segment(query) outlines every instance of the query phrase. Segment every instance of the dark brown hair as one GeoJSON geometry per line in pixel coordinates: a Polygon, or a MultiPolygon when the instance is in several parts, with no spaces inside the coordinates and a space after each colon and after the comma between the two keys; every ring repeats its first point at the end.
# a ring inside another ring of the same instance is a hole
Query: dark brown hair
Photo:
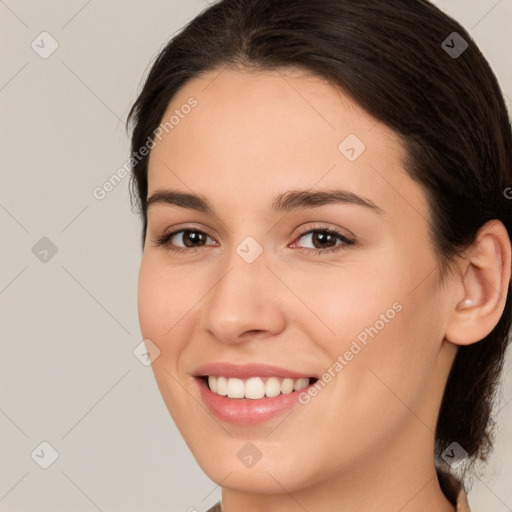
{"type": "MultiPolygon", "coordinates": [[[[489,220],[500,219],[512,239],[512,203],[505,192],[512,184],[512,136],[507,111],[497,80],[483,55],[461,25],[425,0],[223,0],[209,7],[187,25],[159,53],[129,114],[128,124],[133,126],[131,148],[134,154],[152,137],[173,97],[189,80],[209,71],[224,68],[265,70],[299,68],[324,78],[341,88],[369,113],[389,127],[401,137],[406,154],[405,168],[411,177],[423,187],[429,204],[431,240],[439,260],[439,276],[443,277],[451,265],[475,239],[480,227],[489,220]]],[[[455,441],[468,453],[470,462],[484,460],[492,447],[492,429],[491,411],[509,337],[512,310],[510,284],[504,314],[491,333],[481,341],[459,348],[448,380],[436,428],[436,454],[438,458],[448,444],[455,441]]],[[[146,214],[148,155],[133,164],[132,184],[143,220],[142,245],[145,239],[147,224],[146,214]]]]}

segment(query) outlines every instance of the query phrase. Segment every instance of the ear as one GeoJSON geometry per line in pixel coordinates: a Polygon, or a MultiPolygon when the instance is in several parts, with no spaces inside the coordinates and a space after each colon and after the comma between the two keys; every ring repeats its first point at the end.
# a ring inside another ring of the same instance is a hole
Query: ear
{"type": "Polygon", "coordinates": [[[459,264],[459,279],[455,285],[454,298],[451,304],[451,311],[447,324],[445,335],[447,340],[457,345],[468,345],[479,341],[486,337],[496,326],[504,310],[507,296],[510,292],[511,266],[511,243],[506,229],[501,221],[495,219],[488,222],[481,227],[474,242],[465,252],[464,257],[459,264]]]}

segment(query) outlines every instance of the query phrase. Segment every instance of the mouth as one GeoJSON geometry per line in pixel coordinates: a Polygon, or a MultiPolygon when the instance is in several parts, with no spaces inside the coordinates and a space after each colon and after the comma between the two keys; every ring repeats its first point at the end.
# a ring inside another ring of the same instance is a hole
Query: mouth
{"type": "Polygon", "coordinates": [[[287,395],[305,388],[310,385],[314,384],[318,379],[314,377],[302,377],[297,379],[272,376],[268,377],[262,376],[256,376],[245,379],[234,377],[230,377],[214,375],[204,375],[199,377],[211,392],[217,395],[240,400],[259,400],[265,398],[272,398],[282,395],[287,395]]]}
{"type": "Polygon", "coordinates": [[[256,425],[281,415],[299,404],[299,395],[305,392],[318,381],[318,377],[273,366],[252,364],[244,365],[235,365],[228,363],[215,363],[199,367],[194,374],[203,403],[212,414],[221,420],[242,425],[256,425]]]}

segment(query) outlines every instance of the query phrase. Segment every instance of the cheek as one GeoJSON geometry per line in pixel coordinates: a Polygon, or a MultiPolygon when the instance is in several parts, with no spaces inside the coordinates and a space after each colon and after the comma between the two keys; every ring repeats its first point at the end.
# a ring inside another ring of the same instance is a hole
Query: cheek
{"type": "MultiPolygon", "coordinates": [[[[345,268],[329,269],[315,273],[315,277],[306,280],[300,275],[290,276],[288,282],[294,282],[293,289],[310,311],[307,317],[309,326],[313,325],[317,328],[311,333],[312,339],[323,347],[325,352],[331,356],[336,356],[342,351],[348,350],[352,340],[358,340],[363,344],[387,329],[388,325],[394,322],[400,315],[401,304],[397,298],[401,296],[396,282],[391,279],[387,283],[383,283],[383,278],[386,274],[385,268],[374,272],[368,265],[364,269],[349,266],[345,268]]],[[[305,323],[306,318],[302,313],[300,322],[304,329],[309,330],[305,323]]]]}
{"type": "Polygon", "coordinates": [[[171,270],[149,252],[143,254],[138,277],[138,314],[141,333],[144,339],[149,339],[160,349],[160,354],[151,365],[156,381],[169,412],[176,422],[181,424],[181,417],[187,409],[187,395],[183,393],[182,388],[176,385],[176,380],[181,355],[186,345],[186,337],[179,334],[183,328],[185,316],[195,302],[189,293],[180,292],[182,284],[175,276],[179,274],[171,270]]]}
{"type": "Polygon", "coordinates": [[[137,295],[139,322],[142,334],[146,338],[151,338],[161,349],[171,346],[175,347],[180,345],[176,341],[177,327],[197,301],[201,291],[191,285],[191,279],[184,271],[177,271],[162,263],[160,259],[149,253],[144,253],[141,263],[138,278],[138,290],[137,295]],[[192,292],[197,289],[197,293],[192,292]],[[170,339],[174,343],[169,343],[170,339]]]}
{"type": "Polygon", "coordinates": [[[429,271],[434,266],[427,256],[423,261],[402,259],[399,266],[383,258],[367,265],[363,272],[344,269],[330,278],[317,274],[316,286],[303,282],[297,294],[302,297],[308,297],[308,307],[321,318],[322,323],[314,319],[314,330],[302,320],[303,329],[308,331],[326,356],[329,363],[323,370],[343,360],[330,372],[344,377],[331,379],[341,396],[365,417],[368,413],[359,406],[363,404],[380,409],[384,409],[400,399],[412,407],[419,401],[432,374],[443,337],[442,306],[436,299],[439,292],[429,271]]]}
{"type": "Polygon", "coordinates": [[[137,300],[138,304],[138,314],[140,329],[143,339],[148,339],[157,346],[160,352],[158,356],[152,363],[152,369],[158,385],[170,412],[174,417],[175,411],[171,410],[179,397],[170,398],[169,382],[177,375],[182,353],[186,346],[186,337],[179,334],[183,327],[187,312],[192,307],[193,302],[189,305],[190,300],[189,293],[179,293],[180,285],[179,280],[173,278],[173,273],[149,254],[144,254],[142,260],[139,271],[137,300]]]}
{"type": "MultiPolygon", "coordinates": [[[[361,279],[359,288],[344,286],[341,294],[332,283],[316,295],[314,305],[322,314],[329,314],[323,318],[337,334],[326,337],[323,329],[313,338],[327,356],[324,371],[330,373],[329,381],[305,408],[306,414],[321,411],[324,421],[317,427],[316,443],[309,448],[304,448],[304,458],[321,464],[317,453],[331,452],[334,461],[356,460],[366,451],[378,450],[384,439],[392,439],[411,421],[418,421],[413,411],[417,411],[420,417],[424,416],[423,401],[428,389],[442,337],[442,327],[431,320],[438,309],[433,286],[422,288],[422,292],[409,293],[409,285],[389,287],[374,295],[361,279]],[[341,440],[348,438],[354,442],[349,446],[341,440]],[[339,298],[334,302],[332,292],[339,298]],[[331,425],[337,425],[335,432],[331,425]]],[[[302,329],[308,329],[304,320],[302,329]]],[[[306,423],[315,419],[309,417],[306,423]]]]}
{"type": "Polygon", "coordinates": [[[389,385],[398,391],[402,392],[403,399],[412,402],[418,399],[421,391],[432,373],[443,338],[442,325],[442,312],[436,301],[436,290],[432,287],[425,286],[422,291],[418,290],[403,300],[403,310],[402,310],[386,335],[386,348],[381,355],[382,359],[382,374],[388,379],[389,385]]]}
{"type": "Polygon", "coordinates": [[[159,277],[161,273],[156,265],[151,265],[150,259],[144,253],[139,270],[137,298],[139,322],[142,334],[144,338],[149,338],[160,347],[157,341],[162,327],[161,323],[164,317],[164,311],[167,306],[162,302],[165,297],[159,277]]]}

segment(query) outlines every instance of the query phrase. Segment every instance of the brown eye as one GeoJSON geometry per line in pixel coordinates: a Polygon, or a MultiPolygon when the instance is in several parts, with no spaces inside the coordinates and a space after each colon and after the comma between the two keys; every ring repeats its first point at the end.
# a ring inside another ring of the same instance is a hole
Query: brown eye
{"type": "Polygon", "coordinates": [[[156,240],[155,239],[156,246],[165,246],[168,250],[178,252],[193,252],[200,249],[206,245],[207,239],[213,240],[211,237],[202,231],[194,229],[184,229],[176,231],[164,235],[156,240]]]}
{"type": "Polygon", "coordinates": [[[323,249],[332,247],[338,244],[336,240],[340,238],[338,235],[334,234],[324,231],[312,231],[307,235],[303,235],[301,238],[305,236],[309,237],[310,242],[314,244],[314,248],[319,249],[323,249]]]}
{"type": "Polygon", "coordinates": [[[296,240],[305,239],[307,243],[312,244],[314,248],[300,247],[298,249],[307,254],[322,254],[328,252],[332,252],[343,248],[348,245],[355,244],[354,240],[335,230],[327,228],[314,228],[302,233],[296,240]]]}
{"type": "Polygon", "coordinates": [[[182,232],[181,240],[185,247],[194,247],[197,245],[204,246],[207,236],[206,234],[199,231],[185,230],[176,233],[172,238],[176,237],[178,235],[182,232]]]}

